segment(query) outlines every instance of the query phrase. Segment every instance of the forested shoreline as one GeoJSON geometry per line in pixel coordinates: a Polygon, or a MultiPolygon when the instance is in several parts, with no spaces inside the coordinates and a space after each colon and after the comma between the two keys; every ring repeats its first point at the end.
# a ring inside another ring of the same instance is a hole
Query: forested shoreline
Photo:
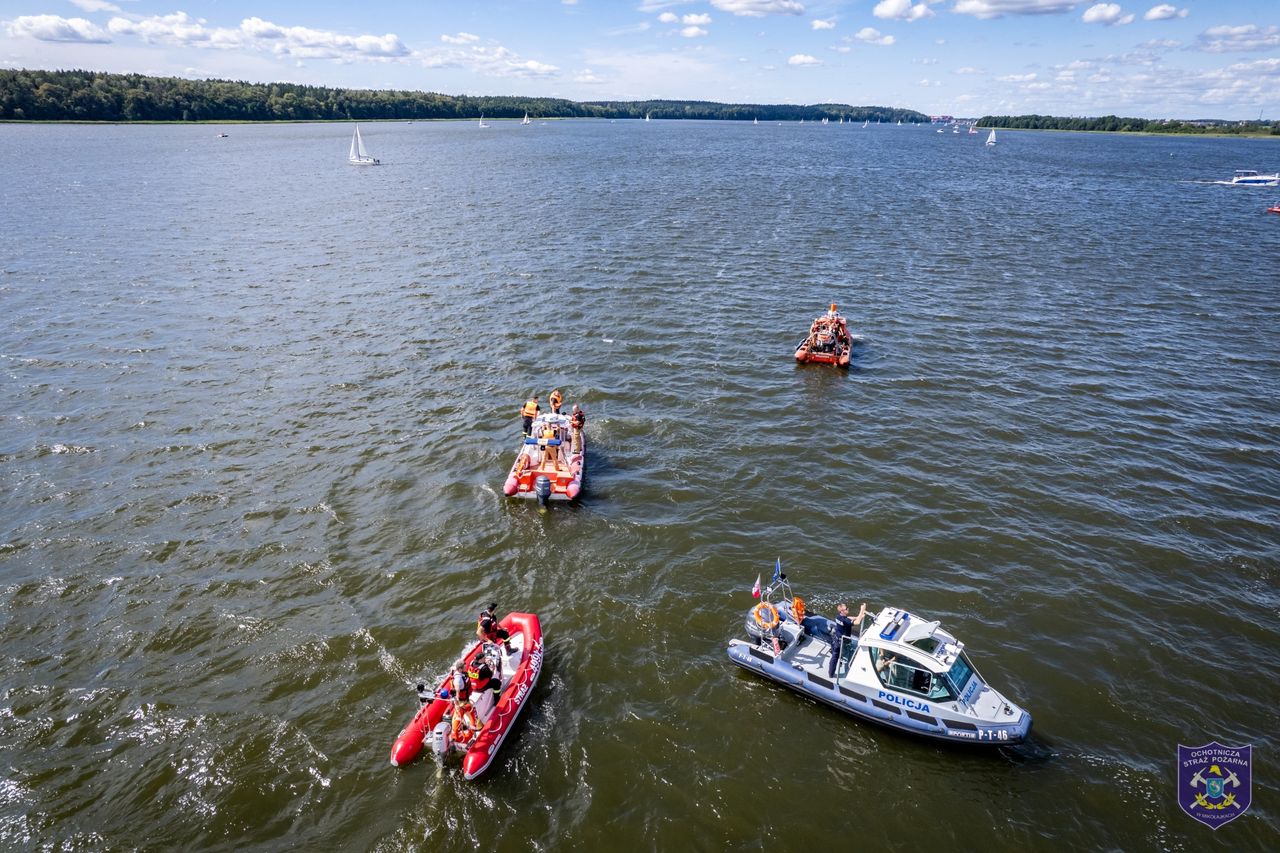
{"type": "Polygon", "coordinates": [[[484,115],[491,118],[520,118],[525,114],[539,118],[606,118],[705,119],[779,121],[830,119],[836,121],[928,122],[928,117],[915,111],[887,107],[834,104],[800,105],[759,105],[673,100],[576,102],[564,99],[512,96],[459,96],[420,91],[346,89],[282,83],[263,84],[223,80],[204,80],[84,71],[0,70],[0,120],[109,122],[304,121],[466,119],[484,115]]]}
{"type": "Polygon", "coordinates": [[[979,126],[1000,128],[1135,133],[1273,135],[1280,136],[1280,122],[1261,121],[1187,120],[1157,120],[1109,115],[1100,117],[1059,117],[1033,114],[1016,116],[983,116],[978,121],[979,126]]]}

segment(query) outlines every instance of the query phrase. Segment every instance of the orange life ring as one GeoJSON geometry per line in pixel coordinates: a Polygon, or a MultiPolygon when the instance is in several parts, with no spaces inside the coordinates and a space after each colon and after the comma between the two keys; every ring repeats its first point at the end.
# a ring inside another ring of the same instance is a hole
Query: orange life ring
{"type": "Polygon", "coordinates": [[[777,608],[772,604],[768,602],[761,602],[753,608],[752,613],[758,625],[767,630],[771,630],[777,627],[780,623],[780,617],[777,608]],[[763,614],[768,614],[767,619],[763,614]]]}
{"type": "Polygon", "coordinates": [[[806,609],[804,601],[798,596],[793,599],[792,615],[795,621],[798,623],[802,622],[806,614],[806,609]]]}

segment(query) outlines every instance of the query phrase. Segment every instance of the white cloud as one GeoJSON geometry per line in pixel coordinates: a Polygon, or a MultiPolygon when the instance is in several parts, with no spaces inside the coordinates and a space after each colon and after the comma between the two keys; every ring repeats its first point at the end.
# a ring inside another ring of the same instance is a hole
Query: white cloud
{"type": "Polygon", "coordinates": [[[605,82],[605,80],[596,75],[590,68],[585,68],[573,77],[573,82],[577,83],[590,85],[601,84],[605,82]]]}
{"type": "Polygon", "coordinates": [[[1198,48],[1203,51],[1213,53],[1261,51],[1280,48],[1280,26],[1260,27],[1254,24],[1241,26],[1220,26],[1210,27],[1198,37],[1198,48]]]}
{"type": "Polygon", "coordinates": [[[813,31],[828,30],[832,30],[836,27],[835,18],[830,19],[815,19],[811,21],[811,27],[813,31]]]}
{"type": "Polygon", "coordinates": [[[415,54],[415,58],[426,68],[461,67],[486,76],[519,78],[524,79],[558,77],[559,67],[533,60],[523,60],[513,52],[502,46],[469,45],[441,50],[428,54],[415,54]]]}
{"type": "Polygon", "coordinates": [[[855,34],[855,38],[865,43],[883,46],[889,46],[895,43],[895,38],[891,35],[882,35],[879,30],[871,27],[864,27],[855,34]]]}
{"type": "Polygon", "coordinates": [[[955,69],[954,73],[957,75],[972,75],[981,73],[980,69],[970,66],[967,66],[955,69]]]}
{"type": "Polygon", "coordinates": [[[9,35],[15,37],[25,37],[48,42],[108,43],[112,40],[107,33],[86,19],[80,18],[65,18],[54,15],[37,15],[35,16],[21,16],[8,23],[6,28],[9,35]]]}
{"type": "Polygon", "coordinates": [[[605,36],[615,37],[627,35],[632,35],[647,31],[650,27],[649,22],[643,21],[638,23],[609,29],[604,31],[605,36]]]}
{"type": "Polygon", "coordinates": [[[1181,9],[1169,4],[1159,4],[1148,10],[1144,15],[1144,20],[1151,21],[1167,20],[1175,18],[1184,18],[1188,16],[1189,10],[1185,8],[1181,9]]]}
{"type": "Polygon", "coordinates": [[[794,66],[816,66],[824,64],[820,60],[810,55],[802,54],[795,54],[788,58],[788,64],[794,66]]]}
{"type": "Polygon", "coordinates": [[[957,0],[952,11],[959,14],[967,14],[982,19],[998,18],[1007,15],[1031,15],[1064,13],[1070,11],[1078,4],[1078,0],[957,0]]]}
{"type": "Polygon", "coordinates": [[[740,16],[755,17],[762,17],[772,14],[782,14],[799,15],[804,13],[804,6],[800,3],[793,0],[710,0],[710,5],[720,10],[740,16]]]}
{"type": "Polygon", "coordinates": [[[1036,79],[1037,75],[1035,72],[1022,75],[1007,75],[996,78],[999,82],[1021,83],[1029,82],[1036,79]]]}
{"type": "Polygon", "coordinates": [[[688,26],[681,29],[680,32],[681,36],[688,38],[696,38],[708,35],[708,31],[700,27],[694,26],[688,26]]]}
{"type": "Polygon", "coordinates": [[[441,35],[440,38],[441,41],[448,44],[459,45],[478,42],[480,38],[476,35],[464,32],[460,32],[455,35],[441,35]]]}
{"type": "Polygon", "coordinates": [[[837,45],[830,48],[830,49],[836,52],[846,54],[851,52],[852,48],[846,45],[837,45]]]}
{"type": "Polygon", "coordinates": [[[705,26],[712,23],[712,17],[708,14],[686,14],[681,18],[681,22],[686,25],[701,26],[705,26]]]}
{"type": "Polygon", "coordinates": [[[1139,47],[1153,50],[1164,49],[1171,49],[1180,47],[1182,43],[1180,41],[1171,39],[1153,39],[1139,45],[1139,47]]]}
{"type": "Polygon", "coordinates": [[[673,13],[669,12],[664,12],[658,16],[658,22],[666,24],[673,24],[679,21],[679,17],[673,13]]]}
{"type": "Polygon", "coordinates": [[[1097,3],[1086,10],[1082,16],[1082,22],[1087,23],[1099,23],[1109,26],[1126,25],[1134,20],[1134,14],[1125,15],[1120,5],[1115,3],[1097,3]]]}
{"type": "Polygon", "coordinates": [[[365,35],[354,36],[296,26],[283,26],[254,17],[244,19],[238,28],[208,27],[203,19],[193,19],[182,11],[168,15],[134,19],[115,17],[108,22],[108,28],[112,34],[140,36],[145,42],[195,48],[261,50],[280,57],[332,59],[342,61],[387,59],[407,56],[410,52],[395,34],[387,34],[383,36],[365,35]]]}
{"type": "Polygon", "coordinates": [[[577,4],[579,0],[561,0],[562,5],[572,6],[577,4]]]}
{"type": "Polygon", "coordinates": [[[873,15],[878,18],[896,20],[913,21],[935,16],[933,11],[929,7],[929,3],[935,3],[939,0],[925,0],[921,2],[914,3],[910,0],[881,0],[873,9],[873,15]]]}
{"type": "Polygon", "coordinates": [[[86,12],[108,12],[121,13],[124,11],[118,6],[104,0],[70,0],[71,3],[86,12]]]}

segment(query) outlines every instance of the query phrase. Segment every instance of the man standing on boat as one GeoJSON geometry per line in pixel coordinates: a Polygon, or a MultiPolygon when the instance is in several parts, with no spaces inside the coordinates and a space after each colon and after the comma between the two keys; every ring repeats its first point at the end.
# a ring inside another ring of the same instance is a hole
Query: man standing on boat
{"type": "Polygon", "coordinates": [[[835,679],[836,670],[840,660],[846,639],[854,637],[855,626],[860,626],[866,614],[866,603],[862,604],[857,617],[853,619],[849,618],[847,605],[842,602],[837,605],[837,615],[833,621],[830,629],[831,645],[831,657],[828,669],[829,678],[835,679]]]}
{"type": "Polygon", "coordinates": [[[561,393],[557,388],[551,392],[549,399],[549,403],[552,413],[559,415],[562,401],[562,397],[561,393]]]}
{"type": "Polygon", "coordinates": [[[571,434],[571,453],[576,454],[581,452],[582,442],[582,431],[585,425],[586,415],[576,403],[573,408],[570,420],[571,434]]]}
{"type": "Polygon", "coordinates": [[[523,433],[527,438],[531,433],[533,420],[539,413],[540,409],[539,402],[539,398],[535,395],[530,398],[519,411],[523,419],[523,433]]]}

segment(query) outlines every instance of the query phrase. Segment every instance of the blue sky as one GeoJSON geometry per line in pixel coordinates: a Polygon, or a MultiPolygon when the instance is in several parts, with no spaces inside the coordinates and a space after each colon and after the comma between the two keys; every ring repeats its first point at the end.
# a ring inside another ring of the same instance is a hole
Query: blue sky
{"type": "Polygon", "coordinates": [[[767,103],[835,102],[906,107],[932,114],[1036,113],[1194,118],[1280,118],[1280,0],[1124,0],[1112,4],[1063,0],[705,0],[690,3],[659,0],[455,0],[451,2],[385,0],[327,5],[281,0],[0,0],[0,67],[62,68],[376,88],[422,89],[453,94],[525,94],[587,100],[665,98],[767,103]]]}

